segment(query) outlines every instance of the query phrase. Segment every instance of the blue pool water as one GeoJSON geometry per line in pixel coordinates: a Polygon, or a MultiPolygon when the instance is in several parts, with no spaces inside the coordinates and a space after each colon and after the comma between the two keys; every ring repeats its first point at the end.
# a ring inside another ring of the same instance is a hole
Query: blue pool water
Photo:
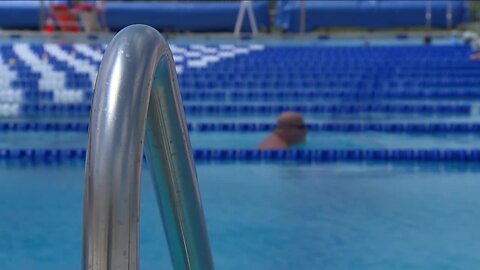
{"type": "MultiPolygon", "coordinates": [[[[301,149],[383,149],[387,148],[400,149],[473,149],[478,148],[478,143],[480,139],[480,134],[474,132],[461,134],[419,134],[368,132],[351,133],[341,132],[310,132],[305,143],[294,146],[294,148],[301,149]]],[[[79,149],[86,148],[87,133],[83,132],[30,132],[26,133],[14,132],[4,132],[0,137],[0,149],[7,149],[14,144],[17,148],[26,149],[51,148],[54,149],[79,149]]],[[[193,149],[249,149],[256,148],[263,139],[268,136],[268,132],[191,132],[190,137],[193,149]]]]}
{"type": "MultiPolygon", "coordinates": [[[[480,207],[478,174],[480,167],[457,167],[453,165],[433,165],[420,166],[413,164],[394,165],[382,164],[326,164],[318,166],[307,166],[276,164],[198,164],[197,169],[215,262],[218,269],[459,269],[474,269],[479,263],[477,251],[480,247],[477,230],[480,225],[480,207]]],[[[0,227],[0,259],[3,269],[80,269],[83,174],[83,164],[37,165],[32,167],[10,164],[0,168],[0,200],[2,205],[0,227]]],[[[141,208],[141,267],[145,269],[172,269],[148,172],[144,169],[141,208]]]]}
{"type": "MultiPolygon", "coordinates": [[[[379,125],[381,130],[311,129],[305,143],[294,148],[318,150],[380,149],[443,150],[453,149],[472,150],[479,149],[480,63],[468,60],[471,50],[454,39],[434,39],[433,46],[423,46],[420,39],[372,40],[368,46],[359,39],[284,41],[223,41],[173,40],[172,51],[175,59],[188,122],[193,127],[190,136],[193,149],[254,149],[272,129],[279,110],[291,106],[303,112],[309,125],[379,125]],[[405,128],[412,124],[431,128],[426,131],[405,128]],[[222,130],[219,124],[234,124],[235,130],[222,130]],[[393,124],[402,124],[402,130],[385,127],[393,124]],[[203,125],[216,127],[208,132],[198,127],[203,125]],[[245,124],[254,126],[256,130],[239,128],[245,124]],[[449,128],[431,129],[435,123],[449,128]],[[259,129],[264,124],[270,125],[271,129],[259,129]]],[[[379,269],[475,269],[479,263],[480,189],[478,161],[464,162],[454,157],[447,162],[407,161],[388,161],[323,162],[307,164],[301,160],[282,162],[265,159],[249,162],[234,160],[213,161],[197,160],[197,171],[216,269],[335,269],[371,270],[379,269]]],[[[84,127],[77,130],[50,127],[32,128],[38,123],[66,124],[87,124],[92,87],[105,45],[103,40],[90,44],[83,41],[21,39],[0,41],[0,150],[29,149],[85,149],[87,137],[84,127]],[[28,126],[14,127],[16,123],[28,123],[28,126]]],[[[82,159],[65,157],[51,160],[9,157],[0,154],[0,269],[79,269],[81,262],[81,244],[84,166],[82,159]]],[[[140,266],[144,269],[172,269],[148,170],[145,163],[142,175],[140,266]]]]}

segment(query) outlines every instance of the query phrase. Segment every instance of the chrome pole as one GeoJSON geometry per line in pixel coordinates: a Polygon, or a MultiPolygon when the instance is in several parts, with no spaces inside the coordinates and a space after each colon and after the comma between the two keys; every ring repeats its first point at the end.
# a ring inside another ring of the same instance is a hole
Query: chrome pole
{"type": "Polygon", "coordinates": [[[173,266],[177,269],[214,269],[207,233],[193,159],[172,55],[167,43],[155,29],[145,25],[133,25],[122,30],[111,41],[103,58],[97,78],[90,121],[85,180],[83,248],[83,270],[138,270],[139,214],[140,179],[144,142],[146,137],[146,152],[163,221],[173,266]]]}

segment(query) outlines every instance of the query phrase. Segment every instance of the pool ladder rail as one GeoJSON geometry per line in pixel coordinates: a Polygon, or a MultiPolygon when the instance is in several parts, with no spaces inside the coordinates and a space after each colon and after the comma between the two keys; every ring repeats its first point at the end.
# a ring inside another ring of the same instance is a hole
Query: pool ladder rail
{"type": "Polygon", "coordinates": [[[146,25],[132,25],[119,32],[109,44],[102,61],[95,86],[95,92],[90,119],[85,178],[82,269],[88,270],[134,270],[139,268],[139,216],[140,180],[144,142],[146,137],[145,149],[163,222],[172,262],[174,269],[214,269],[192,153],[172,54],[167,43],[158,31],[146,25]]]}

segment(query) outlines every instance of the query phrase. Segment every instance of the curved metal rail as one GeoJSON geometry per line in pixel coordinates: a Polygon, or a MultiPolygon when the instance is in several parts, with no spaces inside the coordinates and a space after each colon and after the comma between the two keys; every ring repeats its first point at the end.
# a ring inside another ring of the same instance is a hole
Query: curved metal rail
{"type": "Polygon", "coordinates": [[[138,269],[139,215],[140,179],[144,141],[146,137],[146,153],[163,222],[174,269],[214,269],[201,202],[194,163],[172,55],[167,43],[155,29],[145,25],[132,25],[120,31],[109,44],[102,61],[95,86],[95,92],[91,114],[86,164],[84,208],[83,255],[83,269],[96,270],[107,270],[138,269]]]}

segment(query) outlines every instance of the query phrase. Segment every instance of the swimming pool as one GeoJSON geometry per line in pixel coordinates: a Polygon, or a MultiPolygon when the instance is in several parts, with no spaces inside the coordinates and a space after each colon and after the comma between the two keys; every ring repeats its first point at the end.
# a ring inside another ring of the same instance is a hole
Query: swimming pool
{"type": "MultiPolygon", "coordinates": [[[[177,60],[192,145],[196,152],[198,176],[216,269],[473,269],[480,261],[476,251],[480,247],[477,229],[480,224],[479,214],[478,152],[473,152],[468,156],[431,151],[478,151],[478,78],[480,64],[468,61],[469,47],[442,43],[428,48],[408,39],[408,44],[391,41],[368,47],[352,43],[340,44],[313,42],[301,46],[286,43],[260,44],[249,42],[239,44],[179,43],[171,48],[177,60]],[[230,154],[230,150],[252,150],[272,130],[277,112],[287,109],[303,110],[310,129],[307,142],[294,151],[363,151],[387,150],[392,154],[373,156],[364,152],[352,156],[312,152],[314,162],[306,162],[307,154],[294,154],[286,161],[272,155],[230,154]],[[265,61],[271,63],[268,69],[261,72],[258,66],[265,61]],[[209,158],[205,153],[216,150],[225,152],[209,158]]],[[[0,127],[0,256],[1,269],[78,269],[80,265],[84,166],[81,152],[85,148],[91,84],[104,47],[100,44],[46,44],[31,40],[27,42],[9,41],[1,45],[0,83],[7,91],[1,92],[2,100],[0,127]],[[80,154],[54,156],[55,149],[78,150],[80,154]]],[[[146,164],[142,174],[140,265],[143,269],[172,268],[146,164]]]]}

